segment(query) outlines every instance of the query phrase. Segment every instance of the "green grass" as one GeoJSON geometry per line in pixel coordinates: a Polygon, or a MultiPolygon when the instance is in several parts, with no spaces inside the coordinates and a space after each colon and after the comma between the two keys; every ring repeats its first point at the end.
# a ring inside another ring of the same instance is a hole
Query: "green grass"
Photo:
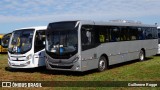
{"type": "MultiPolygon", "coordinates": [[[[46,70],[45,67],[30,69],[12,69],[8,67],[7,62],[7,55],[1,55],[0,53],[0,75],[1,81],[160,81],[160,56],[156,56],[149,58],[145,61],[141,62],[134,61],[116,65],[109,67],[111,68],[103,72],[97,72],[94,70],[89,71],[81,73],[77,72],[60,71],[56,71],[46,70]]],[[[81,90],[85,89],[90,90],[99,90],[106,89],[106,87],[63,87],[54,87],[54,90],[81,90]]],[[[160,89],[160,88],[140,87],[142,88],[132,87],[133,88],[127,87],[116,87],[118,88],[112,87],[108,87],[107,89],[125,90],[130,89],[146,90],[147,89],[160,89]]],[[[53,89],[53,87],[51,88],[40,88],[43,89],[48,90],[53,89]]],[[[21,88],[11,88],[13,89],[23,89],[21,88]]],[[[24,88],[27,89],[32,89],[30,88],[24,88]]],[[[11,89],[10,88],[6,88],[9,89],[11,89]]]]}

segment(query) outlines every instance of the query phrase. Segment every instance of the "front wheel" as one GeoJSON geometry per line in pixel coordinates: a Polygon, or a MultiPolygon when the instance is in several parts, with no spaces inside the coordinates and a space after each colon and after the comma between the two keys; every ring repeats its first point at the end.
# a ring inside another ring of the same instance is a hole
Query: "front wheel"
{"type": "Polygon", "coordinates": [[[107,66],[106,59],[103,55],[102,57],[100,57],[98,65],[98,71],[101,72],[105,70],[107,66]]]}
{"type": "Polygon", "coordinates": [[[145,55],[143,50],[141,50],[139,54],[139,61],[144,61],[145,59],[145,55]]]}

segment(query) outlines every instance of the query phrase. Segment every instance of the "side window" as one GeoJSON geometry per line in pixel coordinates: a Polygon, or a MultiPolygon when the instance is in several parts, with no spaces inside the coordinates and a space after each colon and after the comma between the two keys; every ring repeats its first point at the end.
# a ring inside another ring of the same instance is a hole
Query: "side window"
{"type": "Polygon", "coordinates": [[[34,45],[35,49],[34,47],[35,50],[33,51],[37,52],[45,48],[45,36],[46,38],[45,34],[45,30],[39,30],[41,31],[37,31],[35,37],[35,47],[34,45]]]}
{"type": "Polygon", "coordinates": [[[99,26],[98,31],[100,32],[98,33],[99,39],[100,44],[101,43],[105,43],[106,42],[105,38],[106,40],[106,34],[105,36],[106,32],[106,31],[104,27],[103,26],[99,26]]]}
{"type": "Polygon", "coordinates": [[[153,38],[152,33],[152,29],[150,28],[146,28],[145,31],[145,35],[146,39],[152,39],[153,38]]]}
{"type": "Polygon", "coordinates": [[[131,40],[129,33],[130,35],[128,27],[121,27],[121,36],[120,34],[121,38],[121,41],[127,41],[131,40]]]}
{"type": "Polygon", "coordinates": [[[160,38],[160,29],[158,29],[158,38],[160,38]]]}
{"type": "Polygon", "coordinates": [[[95,26],[95,30],[97,33],[95,34],[99,36],[97,36],[98,40],[97,38],[98,43],[102,43],[109,42],[109,35],[108,31],[109,33],[109,28],[105,26],[95,26]]]}
{"type": "Polygon", "coordinates": [[[137,39],[140,40],[144,40],[145,38],[144,32],[143,28],[139,28],[141,27],[137,28],[138,30],[138,34],[137,39]]]}
{"type": "Polygon", "coordinates": [[[110,41],[112,42],[116,42],[120,41],[121,36],[120,35],[120,28],[116,27],[111,27],[110,30],[110,41]]]}
{"type": "Polygon", "coordinates": [[[93,26],[91,25],[83,25],[81,28],[81,41],[82,47],[82,51],[85,50],[93,48],[94,44],[94,37],[93,26]]]}
{"type": "Polygon", "coordinates": [[[158,37],[157,31],[158,32],[156,28],[152,28],[152,31],[153,39],[157,39],[158,37]]]}
{"type": "Polygon", "coordinates": [[[129,31],[131,38],[131,40],[139,40],[139,36],[138,33],[139,35],[138,28],[136,27],[130,27],[130,33],[129,31]]]}

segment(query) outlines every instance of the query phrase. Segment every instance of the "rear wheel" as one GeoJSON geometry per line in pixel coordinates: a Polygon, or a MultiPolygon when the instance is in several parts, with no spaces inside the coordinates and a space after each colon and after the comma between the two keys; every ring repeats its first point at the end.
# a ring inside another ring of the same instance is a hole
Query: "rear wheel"
{"type": "Polygon", "coordinates": [[[145,59],[145,55],[143,50],[141,50],[139,54],[139,59],[140,61],[144,61],[145,59]]]}
{"type": "Polygon", "coordinates": [[[106,59],[104,56],[101,56],[99,60],[98,67],[98,71],[101,72],[105,70],[107,66],[106,59]]]}

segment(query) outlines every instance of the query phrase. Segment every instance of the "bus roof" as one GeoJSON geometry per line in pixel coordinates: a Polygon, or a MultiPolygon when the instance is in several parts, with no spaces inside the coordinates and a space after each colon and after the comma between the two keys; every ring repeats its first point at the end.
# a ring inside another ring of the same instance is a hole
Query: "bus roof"
{"type": "Polygon", "coordinates": [[[36,26],[32,27],[28,27],[16,29],[15,30],[28,29],[32,29],[39,30],[43,30],[47,29],[47,26],[36,26]]]}
{"type": "MultiPolygon", "coordinates": [[[[131,22],[118,22],[120,21],[117,22],[113,20],[112,22],[112,20],[107,22],[102,21],[98,21],[84,20],[72,20],[68,21],[58,21],[61,22],[66,22],[75,21],[79,22],[83,24],[88,24],[93,25],[91,24],[100,25],[106,25],[119,26],[133,26],[146,27],[158,27],[155,25],[143,24],[140,22],[133,22],[135,21],[131,22]]],[[[53,21],[52,23],[54,23],[53,21]]]]}
{"type": "MultiPolygon", "coordinates": [[[[107,25],[120,26],[134,26],[147,27],[158,27],[156,25],[152,25],[144,24],[137,22],[139,23],[133,22],[118,22],[110,21],[106,22],[100,21],[93,21],[95,25],[107,25]]],[[[83,22],[83,21],[82,20],[82,22],[83,22]]]]}

